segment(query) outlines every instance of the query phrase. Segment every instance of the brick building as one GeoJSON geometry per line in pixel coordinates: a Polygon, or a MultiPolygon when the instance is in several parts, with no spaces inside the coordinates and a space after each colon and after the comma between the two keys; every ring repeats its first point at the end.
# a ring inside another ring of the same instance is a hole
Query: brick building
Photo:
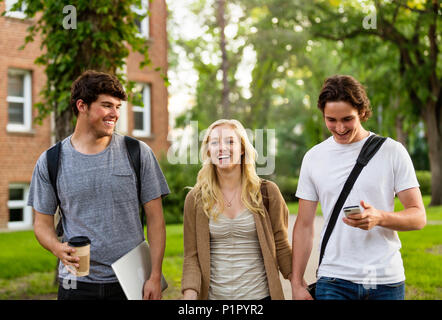
{"type": "MultiPolygon", "coordinates": [[[[28,190],[34,166],[41,153],[53,144],[53,131],[51,118],[46,118],[41,126],[32,121],[38,112],[31,107],[39,100],[39,93],[46,81],[43,67],[34,65],[34,61],[40,54],[40,43],[37,39],[26,46],[24,50],[17,49],[25,42],[26,30],[34,21],[25,19],[22,11],[11,12],[9,9],[17,0],[0,1],[0,12],[8,11],[7,15],[0,18],[0,230],[5,229],[13,230],[31,228],[33,220],[32,209],[26,206],[28,190]]],[[[167,150],[168,120],[168,112],[167,107],[168,93],[160,73],[146,68],[140,69],[141,54],[131,53],[126,62],[127,78],[136,82],[143,94],[144,108],[128,104],[122,108],[117,127],[118,132],[135,137],[147,143],[158,157],[167,150]]],[[[167,35],[166,26],[167,10],[165,0],[154,0],[149,3],[150,16],[139,23],[140,32],[150,43],[150,56],[154,67],[161,67],[162,72],[167,72],[167,35]]],[[[148,0],[144,0],[144,6],[147,6],[148,0]]]]}

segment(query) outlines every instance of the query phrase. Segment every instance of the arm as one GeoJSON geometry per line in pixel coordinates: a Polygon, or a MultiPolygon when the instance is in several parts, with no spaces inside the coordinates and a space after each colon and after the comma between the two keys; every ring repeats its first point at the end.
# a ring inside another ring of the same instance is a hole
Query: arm
{"type": "Polygon", "coordinates": [[[299,212],[294,226],[293,233],[292,276],[291,280],[292,292],[292,299],[312,299],[305,287],[304,274],[311,252],[313,244],[314,230],[314,222],[316,210],[318,202],[299,199],[299,212]]]}
{"type": "Polygon", "coordinates": [[[420,230],[426,225],[426,214],[419,187],[415,187],[401,191],[397,195],[400,201],[404,205],[404,210],[396,212],[388,212],[377,209],[361,200],[361,205],[365,210],[359,214],[355,214],[343,219],[344,223],[354,227],[360,228],[364,230],[370,230],[376,225],[398,231],[403,231],[420,230]]]}
{"type": "Polygon", "coordinates": [[[61,243],[58,239],[55,232],[54,225],[54,216],[52,215],[44,214],[34,210],[35,214],[34,231],[36,237],[39,243],[46,249],[56,256],[66,267],[72,266],[79,267],[79,258],[77,257],[70,256],[70,254],[75,252],[75,249],[69,246],[67,242],[61,243]]]}
{"type": "Polygon", "coordinates": [[[165,249],[166,234],[165,223],[163,213],[161,197],[159,197],[144,204],[145,213],[146,213],[147,236],[150,246],[152,266],[152,271],[150,277],[144,285],[143,299],[150,300],[156,300],[161,299],[161,283],[162,265],[165,249]]]}
{"type": "Polygon", "coordinates": [[[199,266],[197,249],[196,226],[195,213],[196,209],[195,208],[193,196],[190,191],[186,198],[184,208],[183,234],[184,238],[184,259],[183,263],[182,286],[183,300],[196,300],[198,296],[201,286],[201,270],[199,266]]]}

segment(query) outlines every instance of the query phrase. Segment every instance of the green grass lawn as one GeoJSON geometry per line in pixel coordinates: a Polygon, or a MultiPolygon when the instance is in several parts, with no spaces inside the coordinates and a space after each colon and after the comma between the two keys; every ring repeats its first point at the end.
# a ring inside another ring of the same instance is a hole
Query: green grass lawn
{"type": "Polygon", "coordinates": [[[432,299],[442,300],[442,225],[428,225],[419,231],[407,232],[399,232],[399,236],[401,240],[402,246],[401,253],[405,269],[406,283],[406,299],[432,299]]]}
{"type": "MultiPolygon", "coordinates": [[[[428,207],[429,204],[431,200],[431,196],[423,196],[423,200],[426,211],[427,220],[430,221],[442,221],[442,206],[428,207]]],[[[397,197],[395,200],[395,211],[398,211],[403,210],[403,206],[398,199],[397,197]]]]}
{"type": "Polygon", "coordinates": [[[163,261],[163,273],[169,285],[168,289],[166,289],[163,295],[163,299],[181,299],[181,279],[182,275],[183,253],[183,228],[181,224],[175,225],[167,225],[166,228],[166,236],[167,234],[165,257],[163,261]]]}
{"type": "Polygon", "coordinates": [[[56,263],[56,258],[49,252],[39,245],[32,231],[22,231],[20,232],[13,232],[0,234],[0,279],[12,279],[25,276],[31,273],[38,272],[43,272],[48,270],[48,266],[55,267],[56,263]]]}
{"type": "MultiPolygon", "coordinates": [[[[47,251],[41,247],[35,238],[32,231],[20,231],[22,232],[0,233],[0,299],[52,299],[56,297],[57,288],[53,284],[56,259],[47,251]]],[[[410,232],[399,232],[402,245],[401,251],[404,263],[406,276],[406,299],[442,299],[442,206],[427,209],[427,219],[429,223],[423,230],[410,232]]],[[[167,239],[165,257],[163,263],[163,272],[169,284],[169,288],[164,292],[163,299],[177,299],[181,298],[180,287],[183,258],[183,244],[182,225],[166,225],[167,239]]],[[[297,203],[287,203],[291,213],[297,213],[297,203]]],[[[428,205],[430,198],[424,196],[424,203],[428,205]]],[[[396,200],[396,210],[400,210],[401,204],[396,200]]]]}

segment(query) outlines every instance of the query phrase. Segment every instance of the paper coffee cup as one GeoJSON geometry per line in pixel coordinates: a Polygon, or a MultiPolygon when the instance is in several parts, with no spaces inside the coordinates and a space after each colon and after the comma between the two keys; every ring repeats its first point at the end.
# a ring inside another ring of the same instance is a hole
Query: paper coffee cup
{"type": "Polygon", "coordinates": [[[72,238],[68,241],[68,245],[75,248],[76,252],[71,254],[71,256],[79,257],[80,259],[78,263],[79,267],[75,269],[75,275],[79,277],[85,276],[89,275],[90,261],[90,244],[91,242],[89,238],[84,236],[78,236],[72,238]]]}

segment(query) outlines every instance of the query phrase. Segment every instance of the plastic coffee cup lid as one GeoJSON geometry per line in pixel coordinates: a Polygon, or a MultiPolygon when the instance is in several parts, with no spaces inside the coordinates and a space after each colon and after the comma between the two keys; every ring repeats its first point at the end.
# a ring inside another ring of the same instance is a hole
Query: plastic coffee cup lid
{"type": "Polygon", "coordinates": [[[84,236],[78,236],[76,237],[70,238],[68,242],[69,246],[76,247],[81,247],[91,243],[90,239],[88,237],[84,236]]]}

